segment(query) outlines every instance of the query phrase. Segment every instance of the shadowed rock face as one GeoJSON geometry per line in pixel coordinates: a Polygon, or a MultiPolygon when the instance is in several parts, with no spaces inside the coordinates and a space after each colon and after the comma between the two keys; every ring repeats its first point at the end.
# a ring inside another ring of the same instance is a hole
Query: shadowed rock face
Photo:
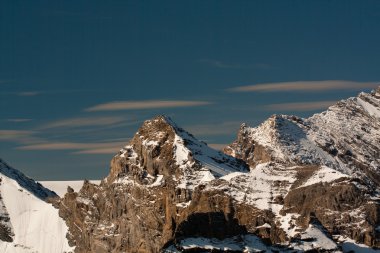
{"type": "MultiPolygon", "coordinates": [[[[266,249],[278,250],[281,244],[281,251],[296,249],[312,249],[316,251],[336,251],[339,247],[338,239],[349,238],[372,247],[380,247],[379,223],[379,159],[380,127],[378,118],[368,103],[378,109],[379,93],[373,93],[342,101],[325,112],[306,119],[290,116],[274,116],[255,129],[243,124],[234,143],[224,149],[225,155],[213,150],[173,123],[168,117],[160,116],[145,122],[130,142],[111,161],[110,173],[99,186],[86,182],[80,192],[69,191],[59,204],[60,214],[66,221],[70,229],[69,240],[76,248],[75,252],[161,252],[165,249],[174,249],[184,251],[183,242],[190,238],[213,238],[221,241],[234,239],[242,251],[246,242],[244,235],[258,236],[266,249]]],[[[205,251],[200,245],[186,251],[205,251]]]]}
{"type": "Polygon", "coordinates": [[[357,188],[354,184],[347,182],[342,182],[333,184],[317,184],[290,191],[284,200],[284,206],[283,213],[298,213],[302,216],[297,220],[297,224],[301,227],[307,227],[310,221],[311,217],[316,217],[331,235],[337,234],[352,238],[365,244],[371,246],[379,246],[379,236],[375,230],[380,221],[379,212],[379,204],[371,201],[368,197],[368,193],[357,188]],[[360,224],[359,226],[354,224],[360,224]]]}
{"type": "MultiPolygon", "coordinates": [[[[5,205],[3,204],[1,193],[0,195],[0,240],[3,241],[8,242],[12,242],[13,240],[14,232],[13,234],[12,228],[10,222],[10,218],[5,205]]],[[[2,183],[0,179],[0,184],[2,183]]]]}
{"type": "Polygon", "coordinates": [[[250,128],[246,124],[242,124],[238,133],[237,140],[233,143],[223,149],[223,152],[230,155],[241,159],[247,162],[251,167],[255,167],[259,163],[263,163],[268,162],[272,160],[271,154],[261,145],[254,142],[250,137],[250,128]]]}

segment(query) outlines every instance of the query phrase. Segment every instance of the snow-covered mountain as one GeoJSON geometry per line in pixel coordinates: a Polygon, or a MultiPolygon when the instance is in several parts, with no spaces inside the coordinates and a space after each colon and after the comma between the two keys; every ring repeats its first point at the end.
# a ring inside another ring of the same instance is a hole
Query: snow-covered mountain
{"type": "Polygon", "coordinates": [[[238,139],[231,145],[225,148],[224,152],[246,160],[253,166],[261,162],[273,161],[290,164],[303,164],[324,165],[345,174],[361,178],[375,187],[380,185],[379,169],[380,165],[380,89],[369,94],[360,92],[359,96],[343,100],[332,106],[326,111],[306,119],[295,116],[281,115],[274,115],[259,126],[254,128],[242,125],[238,135],[238,139]]]}
{"type": "Polygon", "coordinates": [[[180,215],[180,210],[185,210],[190,203],[193,191],[201,185],[226,175],[232,172],[248,172],[248,166],[242,161],[212,149],[179,127],[167,117],[159,116],[151,120],[145,121],[132,140],[112,159],[110,174],[98,186],[86,182],[79,193],[73,192],[65,195],[61,203],[63,216],[69,224],[72,235],[71,240],[76,244],[78,252],[106,252],[111,251],[118,252],[123,251],[132,252],[145,249],[146,252],[159,252],[163,243],[170,238],[175,220],[187,218],[185,214],[180,215]],[[167,234],[163,235],[162,230],[165,226],[167,234]],[[119,239],[112,241],[116,235],[119,239]],[[141,247],[137,245],[142,241],[141,247]]]}
{"type": "Polygon", "coordinates": [[[262,210],[269,210],[276,215],[276,220],[289,239],[303,236],[303,230],[310,220],[317,218],[329,234],[338,241],[353,240],[372,246],[380,247],[379,221],[380,173],[380,89],[371,93],[361,93],[356,97],[341,101],[324,112],[305,119],[294,116],[275,115],[254,129],[243,124],[240,129],[237,140],[225,148],[224,152],[248,162],[253,169],[250,174],[227,175],[228,186],[218,186],[237,201],[252,204],[262,210]],[[252,193],[250,194],[243,193],[241,189],[252,193]]]}
{"type": "Polygon", "coordinates": [[[159,116],[144,123],[130,142],[112,159],[110,173],[99,185],[86,182],[80,191],[66,194],[62,200],[60,210],[70,229],[70,241],[75,244],[77,252],[185,252],[218,250],[223,251],[270,252],[274,250],[282,252],[301,252],[310,250],[330,252],[366,251],[371,252],[380,246],[379,163],[379,128],[380,90],[369,94],[362,93],[357,97],[341,101],[324,112],[305,119],[294,116],[275,115],[256,128],[242,124],[236,141],[224,149],[224,154],[212,149],[178,126],[169,117],[159,116]]]}
{"type": "Polygon", "coordinates": [[[145,121],[143,125],[132,139],[130,144],[121,149],[119,154],[115,156],[112,162],[114,166],[127,163],[131,164],[127,167],[111,166],[113,169],[108,179],[111,181],[116,178],[124,180],[129,171],[133,173],[135,179],[137,177],[144,183],[158,183],[157,179],[170,176],[175,175],[172,179],[177,182],[179,188],[188,189],[193,189],[201,183],[207,182],[233,172],[244,171],[248,171],[248,166],[243,162],[207,146],[207,144],[198,140],[192,135],[176,125],[169,117],[163,116],[159,116],[153,119],[145,121]],[[117,168],[116,172],[114,168],[117,168]]]}
{"type": "Polygon", "coordinates": [[[361,93],[356,97],[340,101],[326,111],[306,119],[287,115],[274,115],[257,127],[241,126],[236,140],[221,152],[212,149],[178,126],[168,117],[160,116],[144,122],[130,142],[112,158],[109,175],[100,182],[93,183],[85,180],[79,191],[77,183],[63,196],[62,183],[52,182],[44,183],[57,190],[62,197],[55,202],[59,212],[45,200],[56,195],[1,162],[1,171],[0,248],[7,252],[60,252],[73,250],[78,253],[99,252],[305,252],[378,252],[380,245],[380,89],[371,93],[361,93]],[[44,222],[50,214],[48,229],[44,222]],[[14,196],[25,201],[14,201],[14,196]]]}
{"type": "Polygon", "coordinates": [[[0,160],[0,252],[5,253],[30,253],[35,252],[46,253],[50,252],[53,253],[72,252],[74,248],[69,246],[66,236],[68,229],[63,219],[59,217],[58,211],[52,204],[48,203],[49,198],[54,198],[58,196],[55,193],[45,188],[40,184],[29,178],[20,172],[7,165],[4,161],[0,160]]]}

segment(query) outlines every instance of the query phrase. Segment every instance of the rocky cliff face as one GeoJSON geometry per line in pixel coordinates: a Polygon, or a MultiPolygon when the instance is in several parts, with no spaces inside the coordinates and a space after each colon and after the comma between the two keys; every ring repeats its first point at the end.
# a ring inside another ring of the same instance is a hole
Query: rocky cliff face
{"type": "Polygon", "coordinates": [[[70,237],[72,244],[77,246],[77,252],[158,252],[181,236],[204,234],[214,235],[220,238],[234,234],[240,234],[243,228],[234,218],[231,198],[217,198],[212,195],[210,199],[198,188],[202,185],[234,172],[248,172],[249,168],[243,161],[213,150],[176,125],[168,117],[160,116],[145,122],[128,145],[123,148],[111,161],[111,169],[109,175],[98,187],[87,182],[79,193],[69,192],[61,202],[60,213],[67,221],[70,227],[70,237]],[[205,223],[203,231],[198,231],[196,226],[201,223],[205,223]],[[216,232],[213,228],[217,223],[221,226],[216,232]]]}
{"type": "Polygon", "coordinates": [[[173,123],[168,117],[160,116],[145,122],[130,142],[111,161],[110,173],[99,186],[86,182],[79,192],[69,191],[59,204],[60,214],[66,221],[69,227],[69,240],[76,252],[192,252],[199,250],[227,251],[236,252],[313,250],[320,251],[336,251],[353,241],[373,247],[380,247],[379,183],[380,169],[380,90],[371,94],[362,93],[357,97],[340,102],[325,112],[307,119],[276,114],[255,129],[242,124],[236,141],[224,149],[225,154],[215,151],[173,123]]]}

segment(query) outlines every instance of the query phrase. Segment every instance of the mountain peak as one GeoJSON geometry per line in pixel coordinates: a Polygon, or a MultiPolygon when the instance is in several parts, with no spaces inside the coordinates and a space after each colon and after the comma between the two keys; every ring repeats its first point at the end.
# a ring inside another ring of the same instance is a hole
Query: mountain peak
{"type": "Polygon", "coordinates": [[[285,164],[302,165],[325,165],[349,175],[357,174],[376,185],[380,185],[380,176],[378,172],[380,165],[379,155],[380,131],[380,98],[379,93],[363,93],[355,97],[340,101],[323,112],[306,119],[291,115],[273,115],[257,127],[251,128],[247,126],[240,128],[237,140],[224,150],[230,154],[248,161],[251,166],[270,161],[277,161],[285,164]]]}
{"type": "Polygon", "coordinates": [[[223,176],[229,173],[239,171],[248,171],[248,167],[242,161],[208,147],[206,143],[198,140],[194,136],[178,126],[167,116],[161,115],[144,122],[128,145],[123,148],[113,159],[111,165],[110,181],[127,176],[136,180],[140,183],[147,184],[151,183],[159,175],[163,175],[164,178],[172,178],[174,177],[180,187],[186,187],[190,185],[192,188],[204,181],[223,176]]]}
{"type": "Polygon", "coordinates": [[[147,127],[153,125],[153,126],[158,127],[165,125],[167,125],[175,129],[179,128],[177,125],[169,116],[165,115],[158,115],[153,118],[145,121],[144,122],[142,126],[143,128],[144,126],[147,127]]]}

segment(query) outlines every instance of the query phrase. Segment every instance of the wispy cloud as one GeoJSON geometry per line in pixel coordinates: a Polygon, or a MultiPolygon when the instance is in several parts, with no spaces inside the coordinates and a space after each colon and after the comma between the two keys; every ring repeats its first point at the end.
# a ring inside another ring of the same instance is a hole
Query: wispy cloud
{"type": "Polygon", "coordinates": [[[5,84],[14,82],[14,80],[0,80],[0,84],[5,84]]]}
{"type": "Polygon", "coordinates": [[[11,119],[6,119],[6,121],[11,122],[19,123],[32,121],[32,119],[26,118],[9,118],[11,119]]]}
{"type": "Polygon", "coordinates": [[[265,109],[273,111],[312,111],[314,110],[325,109],[332,105],[336,103],[336,101],[317,101],[315,102],[306,102],[288,103],[284,103],[265,105],[265,109]]]}
{"type": "Polygon", "coordinates": [[[19,96],[35,96],[41,94],[41,92],[37,91],[26,91],[24,92],[20,92],[16,94],[19,96]]]}
{"type": "Polygon", "coordinates": [[[227,144],[212,143],[211,143],[207,145],[214,149],[219,150],[221,150],[229,144],[227,144]]]}
{"type": "Polygon", "coordinates": [[[34,136],[36,132],[35,131],[19,130],[10,130],[6,129],[8,130],[0,130],[0,141],[6,141],[20,143],[24,144],[33,143],[41,141],[41,139],[37,137],[34,136]]]}
{"type": "Polygon", "coordinates": [[[18,130],[0,130],[0,140],[13,140],[21,138],[32,135],[35,132],[30,131],[18,130]]]}
{"type": "Polygon", "coordinates": [[[40,129],[62,128],[74,128],[78,127],[95,126],[104,126],[117,124],[122,122],[125,121],[125,117],[82,117],[80,118],[72,118],[61,120],[55,121],[47,124],[41,127],[40,129]]]}
{"type": "Polygon", "coordinates": [[[74,152],[72,153],[75,154],[88,154],[90,155],[95,154],[93,155],[100,154],[116,154],[118,150],[119,152],[120,147],[113,147],[109,148],[104,148],[86,149],[74,152]]]}
{"type": "Polygon", "coordinates": [[[40,151],[47,150],[45,151],[60,150],[77,150],[74,154],[115,154],[120,148],[126,144],[126,142],[111,142],[89,143],[67,142],[52,142],[48,143],[43,143],[28,145],[17,147],[17,149],[22,150],[36,150],[40,151]]]}
{"type": "Polygon", "coordinates": [[[210,59],[202,59],[198,60],[202,63],[203,63],[213,67],[227,69],[268,69],[272,67],[268,64],[262,63],[245,65],[243,64],[231,63],[227,63],[222,61],[210,59]]]}
{"type": "Polygon", "coordinates": [[[320,81],[299,81],[289,82],[267,83],[263,83],[252,85],[235,87],[227,90],[229,91],[234,92],[268,92],[291,91],[323,91],[328,90],[351,89],[359,89],[374,88],[380,85],[380,82],[361,82],[341,80],[324,80],[320,81]]]}
{"type": "MultiPolygon", "coordinates": [[[[0,131],[0,141],[4,141],[14,143],[17,145],[16,149],[21,150],[43,151],[48,150],[66,150],[73,151],[73,154],[114,154],[123,146],[127,143],[127,138],[115,138],[120,135],[119,131],[107,131],[107,140],[104,135],[106,129],[131,125],[136,124],[136,119],[128,120],[124,117],[110,116],[103,116],[101,117],[88,117],[63,119],[46,124],[42,126],[33,128],[33,131],[4,129],[0,131]]],[[[22,122],[28,119],[7,119],[13,122],[22,122]]]]}
{"type": "Polygon", "coordinates": [[[49,140],[49,138],[42,138],[35,136],[42,133],[35,131],[13,130],[0,130],[0,141],[7,141],[19,144],[19,146],[15,148],[19,150],[38,151],[61,150],[76,151],[72,154],[114,154],[122,147],[126,144],[128,138],[124,138],[110,139],[104,141],[98,142],[88,142],[56,141],[49,140]]]}
{"type": "Polygon", "coordinates": [[[165,108],[188,107],[207,105],[211,104],[211,102],[205,101],[194,101],[172,100],[147,100],[145,101],[117,101],[96,105],[92,107],[85,109],[85,111],[93,112],[94,111],[115,111],[119,110],[148,109],[165,108]]]}
{"type": "Polygon", "coordinates": [[[91,14],[93,13],[81,12],[68,11],[58,10],[48,10],[44,13],[46,13],[46,15],[59,16],[74,17],[79,18],[83,18],[89,20],[110,20],[114,17],[110,16],[98,15],[91,14]]]}
{"type": "MultiPolygon", "coordinates": [[[[77,93],[102,93],[107,92],[106,90],[94,89],[69,89],[65,90],[50,90],[30,91],[2,91],[1,90],[0,95],[9,95],[24,96],[28,96],[47,95],[68,94],[77,93]]],[[[1,85],[1,81],[0,83],[1,85]]]]}

